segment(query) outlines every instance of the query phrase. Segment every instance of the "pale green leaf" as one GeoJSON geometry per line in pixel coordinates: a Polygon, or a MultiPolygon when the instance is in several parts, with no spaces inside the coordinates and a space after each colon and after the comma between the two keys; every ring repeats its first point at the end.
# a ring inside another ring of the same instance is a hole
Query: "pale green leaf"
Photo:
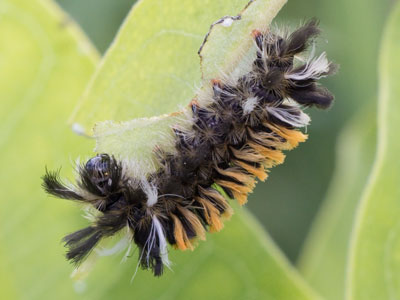
{"type": "MultiPolygon", "coordinates": [[[[175,112],[189,103],[195,94],[195,89],[201,86],[201,72],[198,51],[211,24],[224,16],[237,16],[248,3],[248,0],[215,1],[211,0],[173,0],[166,2],[154,0],[143,0],[137,2],[128,16],[113,43],[107,52],[79,106],[71,119],[71,123],[78,124],[85,133],[90,134],[95,123],[108,120],[125,121],[141,117],[151,117],[175,112]]],[[[231,67],[234,61],[239,59],[252,44],[251,29],[267,27],[280,8],[285,4],[286,0],[254,0],[242,13],[242,19],[233,22],[231,26],[215,26],[211,33],[216,38],[210,38],[202,52],[204,62],[203,66],[208,77],[220,70],[227,70],[226,65],[231,67]]]]}
{"type": "Polygon", "coordinates": [[[336,169],[325,200],[308,236],[299,261],[299,268],[309,283],[326,298],[334,300],[343,299],[346,277],[346,271],[348,251],[355,212],[372,166],[375,152],[376,138],[375,110],[369,107],[361,110],[345,128],[338,139],[336,169]]]}
{"type": "Polygon", "coordinates": [[[105,298],[123,299],[127,295],[141,299],[253,299],[314,299],[318,298],[304,283],[297,273],[289,264],[253,217],[237,205],[233,205],[236,213],[221,232],[214,234],[208,234],[205,242],[199,242],[199,246],[193,251],[186,251],[170,250],[170,258],[173,262],[172,271],[167,270],[161,278],[156,278],[149,272],[139,270],[131,285],[130,281],[135,272],[137,260],[137,252],[125,262],[121,264],[121,256],[100,258],[84,283],[88,290],[82,294],[94,299],[105,298]],[[101,278],[107,279],[99,284],[101,278]]]}
{"type": "Polygon", "coordinates": [[[397,2],[388,21],[383,40],[381,51],[379,77],[380,75],[380,86],[378,110],[378,144],[377,155],[372,174],[360,205],[353,231],[349,262],[347,293],[347,299],[400,299],[400,183],[400,161],[398,157],[400,150],[400,141],[398,131],[400,127],[400,86],[398,82],[400,75],[400,61],[399,57],[400,49],[400,3],[397,2]]]}
{"type": "Polygon", "coordinates": [[[67,128],[67,119],[87,83],[97,61],[97,54],[78,29],[63,13],[49,1],[3,0],[0,3],[0,113],[1,117],[0,130],[0,199],[1,203],[0,216],[0,293],[2,299],[59,299],[73,293],[73,285],[68,280],[71,267],[66,263],[62,254],[64,250],[59,241],[61,236],[72,229],[74,221],[78,220],[78,212],[71,204],[48,197],[41,188],[41,177],[44,173],[46,165],[52,169],[64,165],[63,174],[71,175],[70,158],[90,153],[91,146],[89,141],[75,135],[67,128]]]}

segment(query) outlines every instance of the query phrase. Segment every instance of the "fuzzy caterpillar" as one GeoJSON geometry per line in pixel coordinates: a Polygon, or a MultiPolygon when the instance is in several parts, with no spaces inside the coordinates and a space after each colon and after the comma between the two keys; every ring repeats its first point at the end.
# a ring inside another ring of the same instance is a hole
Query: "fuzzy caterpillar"
{"type": "Polygon", "coordinates": [[[316,82],[320,79],[333,73],[335,66],[327,60],[325,53],[305,61],[297,60],[309,47],[320,32],[317,21],[312,20],[293,32],[283,36],[270,32],[252,31],[256,49],[256,56],[248,73],[235,80],[226,75],[211,81],[209,92],[195,98],[190,104],[191,112],[189,118],[192,125],[186,130],[174,128],[175,149],[173,153],[165,152],[160,146],[154,153],[161,166],[157,171],[142,178],[132,178],[126,170],[127,164],[105,153],[95,156],[79,167],[76,186],[64,184],[59,178],[58,172],[47,172],[43,177],[43,187],[51,195],[88,204],[100,212],[90,226],[66,236],[64,240],[68,249],[67,258],[79,265],[103,238],[111,236],[128,226],[132,235],[132,241],[140,248],[139,261],[143,269],[152,269],[154,275],[159,276],[163,273],[164,266],[169,266],[167,243],[180,250],[193,249],[195,239],[204,239],[206,231],[216,232],[222,229],[224,220],[233,213],[225,196],[238,201],[242,206],[247,200],[247,196],[253,189],[257,180],[264,181],[267,177],[267,169],[284,162],[283,150],[291,150],[308,137],[297,129],[307,126],[310,120],[301,108],[313,106],[324,109],[330,106],[333,100],[331,93],[316,82]]]}

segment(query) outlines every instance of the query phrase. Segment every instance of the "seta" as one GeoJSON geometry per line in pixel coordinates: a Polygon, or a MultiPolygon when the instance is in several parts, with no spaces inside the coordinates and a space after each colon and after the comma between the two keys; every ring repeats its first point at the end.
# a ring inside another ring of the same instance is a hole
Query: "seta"
{"type": "Polygon", "coordinates": [[[329,108],[333,100],[333,95],[316,81],[334,72],[335,66],[327,60],[325,53],[305,60],[300,59],[320,31],[316,20],[312,20],[290,34],[282,36],[269,32],[263,33],[255,30],[252,34],[255,42],[256,56],[251,67],[251,71],[237,79],[227,78],[211,80],[209,92],[191,101],[190,126],[188,130],[174,129],[175,151],[169,154],[157,148],[156,153],[161,166],[158,171],[143,178],[132,178],[127,175],[125,163],[107,154],[98,154],[77,170],[79,174],[76,185],[67,185],[60,181],[58,172],[47,172],[43,177],[43,188],[51,195],[91,205],[99,212],[91,225],[64,237],[65,245],[69,248],[66,257],[76,264],[82,263],[102,238],[112,236],[127,226],[132,234],[131,238],[140,250],[139,263],[143,269],[152,269],[155,276],[161,276],[164,266],[169,266],[167,243],[180,250],[193,249],[195,239],[204,239],[206,231],[217,232],[223,227],[223,221],[232,214],[227,198],[236,199],[242,206],[247,200],[247,196],[253,189],[257,179],[264,181],[267,177],[267,169],[283,162],[284,158],[283,150],[293,149],[308,137],[297,129],[308,125],[310,119],[301,109],[307,107],[329,108]]]}

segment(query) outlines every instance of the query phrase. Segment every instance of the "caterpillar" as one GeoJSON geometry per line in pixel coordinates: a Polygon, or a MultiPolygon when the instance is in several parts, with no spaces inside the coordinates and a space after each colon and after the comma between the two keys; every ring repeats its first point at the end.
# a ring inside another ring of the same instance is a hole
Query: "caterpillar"
{"type": "Polygon", "coordinates": [[[268,169],[283,162],[285,157],[283,151],[292,149],[308,138],[299,129],[309,125],[310,117],[302,111],[307,107],[328,108],[334,99],[333,95],[318,83],[319,79],[335,73],[335,65],[328,60],[325,52],[313,58],[314,51],[308,51],[320,31],[317,20],[312,19],[291,33],[280,34],[269,31],[263,32],[255,30],[251,33],[254,40],[255,56],[247,73],[236,79],[226,74],[210,81],[208,90],[197,95],[191,102],[188,117],[191,125],[186,129],[172,127],[175,151],[166,151],[160,146],[153,151],[160,166],[157,171],[142,177],[131,177],[127,163],[107,153],[98,154],[78,167],[78,177],[75,186],[60,180],[59,171],[47,171],[43,178],[43,187],[48,194],[86,204],[95,209],[98,213],[91,225],[68,235],[63,239],[68,250],[66,258],[79,266],[102,239],[112,236],[128,226],[132,241],[139,248],[139,264],[144,269],[151,269],[155,276],[163,275],[164,266],[169,267],[168,244],[179,250],[193,249],[197,240],[205,239],[206,231],[215,232],[222,230],[224,220],[233,214],[228,199],[236,199],[241,206],[246,203],[248,194],[252,191],[257,180],[264,181],[268,175],[268,169]]]}

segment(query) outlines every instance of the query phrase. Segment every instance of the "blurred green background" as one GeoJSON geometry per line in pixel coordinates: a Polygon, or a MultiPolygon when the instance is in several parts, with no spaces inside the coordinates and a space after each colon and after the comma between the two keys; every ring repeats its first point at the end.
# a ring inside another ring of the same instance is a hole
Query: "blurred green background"
{"type": "MultiPolygon", "coordinates": [[[[324,84],[336,95],[335,105],[328,111],[309,110],[313,123],[308,127],[309,140],[298,148],[288,154],[285,164],[274,168],[268,180],[264,183],[260,183],[249,198],[248,206],[291,260],[296,260],[306,235],[326,193],[335,165],[336,140],[341,130],[356,113],[369,105],[375,105],[377,93],[377,56],[383,27],[391,0],[355,0],[351,1],[345,0],[332,1],[326,0],[309,0],[305,1],[289,1],[279,14],[274,23],[296,25],[301,21],[315,16],[320,20],[323,33],[321,41],[321,48],[327,51],[329,57],[341,66],[338,75],[325,80],[324,84]]],[[[56,0],[69,15],[76,20],[100,52],[104,53],[115,35],[121,23],[135,1],[131,0],[56,0]]]]}

